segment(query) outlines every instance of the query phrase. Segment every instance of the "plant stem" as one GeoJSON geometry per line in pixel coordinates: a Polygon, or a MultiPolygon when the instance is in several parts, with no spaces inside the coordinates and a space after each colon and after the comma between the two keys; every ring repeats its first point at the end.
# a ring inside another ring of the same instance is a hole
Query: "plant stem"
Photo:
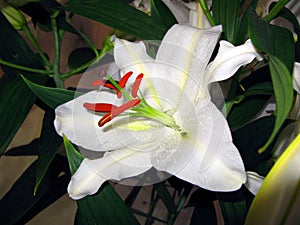
{"type": "Polygon", "coordinates": [[[60,76],[60,70],[59,72],[60,62],[60,41],[59,32],[56,19],[59,14],[60,11],[55,11],[51,16],[51,23],[53,32],[54,42],[54,63],[53,68],[54,76],[54,80],[58,88],[64,88],[64,85],[62,80],[60,76]]]}
{"type": "Polygon", "coordinates": [[[216,23],[213,18],[211,14],[207,5],[207,4],[206,0],[199,0],[200,5],[204,13],[208,20],[211,25],[211,26],[215,26],[216,24],[216,23]]]}
{"type": "Polygon", "coordinates": [[[23,29],[25,33],[35,48],[42,59],[44,63],[44,64],[48,69],[52,69],[52,66],[48,59],[38,44],[35,38],[32,34],[32,33],[29,28],[27,24],[23,26],[23,29]]]}
{"type": "Polygon", "coordinates": [[[0,59],[0,65],[4,65],[9,67],[21,70],[34,73],[45,74],[50,74],[54,71],[50,70],[44,70],[32,68],[27,67],[16,64],[0,59]]]}
{"type": "Polygon", "coordinates": [[[104,46],[101,52],[97,54],[95,58],[82,65],[81,66],[69,71],[70,72],[65,73],[61,75],[61,79],[65,80],[73,75],[80,73],[82,71],[90,66],[94,63],[99,61],[106,53],[112,49],[112,47],[108,45],[104,45],[104,46]]]}
{"type": "Polygon", "coordinates": [[[281,0],[276,3],[276,4],[265,18],[264,17],[265,22],[269,23],[271,20],[275,18],[277,14],[281,11],[290,0],[281,0]]]}

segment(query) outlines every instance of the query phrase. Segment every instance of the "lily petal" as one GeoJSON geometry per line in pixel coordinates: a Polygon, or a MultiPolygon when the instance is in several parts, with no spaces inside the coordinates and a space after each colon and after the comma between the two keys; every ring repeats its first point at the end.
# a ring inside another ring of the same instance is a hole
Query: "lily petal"
{"type": "Polygon", "coordinates": [[[174,25],[166,34],[159,49],[156,57],[154,73],[156,74],[160,74],[161,78],[165,79],[177,86],[182,90],[178,92],[172,92],[173,99],[178,99],[173,102],[178,104],[179,98],[183,89],[187,91],[192,101],[200,88],[202,88],[202,82],[205,69],[221,33],[221,26],[217,26],[209,29],[203,29],[201,30],[190,26],[174,25]],[[184,86],[189,83],[187,88],[184,86]]]}
{"type": "Polygon", "coordinates": [[[208,66],[206,73],[207,78],[209,83],[225,80],[232,76],[240,67],[248,64],[254,60],[255,58],[260,61],[262,58],[256,51],[250,40],[247,40],[245,44],[235,47],[230,43],[226,41],[220,41],[220,48],[216,57],[208,66]]]}
{"type": "MultiPolygon", "coordinates": [[[[224,117],[218,109],[210,101],[206,102],[201,101],[201,105],[192,113],[188,111],[186,116],[189,115],[189,123],[185,129],[188,135],[182,139],[179,134],[173,134],[173,139],[166,137],[165,141],[160,144],[161,148],[152,153],[151,158],[153,166],[159,170],[168,172],[182,179],[206,189],[216,191],[230,191],[238,189],[246,179],[245,171],[241,157],[238,151],[232,142],[229,128],[224,117]],[[201,115],[199,121],[196,115],[201,115]]],[[[180,115],[183,120],[185,120],[185,115],[180,115]]]]}
{"type": "Polygon", "coordinates": [[[300,93],[300,63],[298,63],[296,62],[294,66],[293,77],[293,84],[294,88],[298,93],[299,95],[300,93]]]}
{"type": "Polygon", "coordinates": [[[258,173],[252,171],[248,171],[246,172],[247,176],[247,183],[246,181],[245,185],[250,192],[254,195],[256,195],[258,192],[264,180],[264,177],[259,175],[258,173]]]}
{"type": "Polygon", "coordinates": [[[104,155],[104,157],[92,160],[88,159],[84,159],[78,169],[72,177],[68,187],[68,192],[71,198],[77,200],[89,195],[95,194],[104,182],[108,180],[115,180],[119,181],[126,178],[138,175],[145,172],[151,168],[150,159],[149,161],[148,153],[132,151],[127,149],[121,150],[111,152],[104,155]]]}
{"type": "Polygon", "coordinates": [[[175,73],[162,73],[168,75],[166,78],[170,79],[174,83],[179,85],[183,88],[185,82],[188,75],[197,80],[204,71],[207,64],[210,58],[222,31],[221,26],[217,26],[209,29],[203,29],[201,30],[190,26],[178,25],[174,25],[166,34],[163,39],[162,43],[158,51],[156,58],[156,63],[162,63],[167,65],[171,68],[176,67],[175,73]],[[192,68],[195,70],[193,74],[189,74],[192,68]],[[205,43],[205,46],[202,44],[205,43]]]}

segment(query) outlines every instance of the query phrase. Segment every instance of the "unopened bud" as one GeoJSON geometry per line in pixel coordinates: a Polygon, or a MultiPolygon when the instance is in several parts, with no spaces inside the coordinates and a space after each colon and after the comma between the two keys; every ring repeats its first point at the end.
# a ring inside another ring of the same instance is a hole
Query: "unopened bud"
{"type": "Polygon", "coordinates": [[[0,10],[4,15],[6,18],[12,25],[16,30],[22,30],[23,27],[27,22],[23,14],[18,10],[3,0],[0,0],[0,10]]]}

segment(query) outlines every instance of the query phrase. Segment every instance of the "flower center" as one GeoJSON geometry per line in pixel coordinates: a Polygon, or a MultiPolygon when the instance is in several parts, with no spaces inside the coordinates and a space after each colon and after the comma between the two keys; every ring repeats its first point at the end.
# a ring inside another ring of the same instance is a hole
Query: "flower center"
{"type": "Polygon", "coordinates": [[[124,89],[126,86],[128,79],[132,76],[133,72],[130,71],[121,78],[119,82],[113,80],[111,76],[107,76],[108,80],[102,80],[104,79],[97,80],[92,83],[93,86],[103,86],[116,91],[117,98],[121,98],[122,94],[128,101],[121,105],[122,106],[118,106],[108,103],[84,103],[83,107],[91,111],[103,113],[107,113],[98,121],[98,125],[100,128],[117,116],[126,113],[131,116],[145,117],[150,118],[159,122],[177,131],[184,133],[181,129],[176,123],[172,116],[164,112],[159,111],[148,104],[141,94],[138,97],[138,92],[144,75],[142,73],[137,76],[131,88],[131,92],[129,95],[124,89]]]}

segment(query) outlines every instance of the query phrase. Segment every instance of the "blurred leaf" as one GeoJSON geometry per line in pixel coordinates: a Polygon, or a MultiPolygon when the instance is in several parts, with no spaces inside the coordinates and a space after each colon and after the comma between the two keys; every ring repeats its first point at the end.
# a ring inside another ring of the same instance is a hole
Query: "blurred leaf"
{"type": "Polygon", "coordinates": [[[40,138],[37,138],[35,139],[29,143],[25,145],[20,146],[12,148],[6,151],[5,154],[7,156],[18,156],[33,155],[37,155],[38,153],[38,146],[39,146],[41,141],[40,138]]]}
{"type": "Polygon", "coordinates": [[[0,207],[1,225],[12,225],[16,224],[26,216],[28,221],[29,214],[31,215],[30,218],[32,217],[42,210],[44,208],[37,207],[37,205],[45,207],[50,204],[64,194],[66,189],[65,183],[61,183],[61,180],[57,177],[61,174],[64,161],[59,156],[52,164],[50,169],[46,172],[45,178],[41,183],[40,188],[34,196],[33,193],[34,187],[36,176],[35,178],[35,173],[37,166],[37,161],[31,164],[0,201],[0,207]]]}
{"type": "Polygon", "coordinates": [[[234,130],[246,124],[258,114],[266,104],[270,98],[269,96],[255,95],[257,96],[253,96],[245,98],[241,103],[237,104],[234,105],[229,114],[227,118],[229,123],[230,127],[234,130]]]}
{"type": "Polygon", "coordinates": [[[75,94],[76,92],[76,95],[81,93],[64,89],[48,87],[36,84],[29,80],[24,77],[22,77],[26,84],[37,97],[43,102],[53,109],[60,105],[66,102],[74,99],[75,94]]]}
{"type": "Polygon", "coordinates": [[[161,40],[165,33],[169,27],[161,23],[157,20],[137,9],[120,0],[100,0],[96,1],[90,0],[71,0],[63,7],[68,11],[88,18],[107,25],[114,28],[122,31],[126,33],[131,34],[141,39],[148,40],[161,40]]]}
{"type": "Polygon", "coordinates": [[[276,103],[276,121],[274,126],[273,131],[268,140],[263,147],[261,147],[259,151],[264,151],[271,143],[277,134],[279,130],[288,116],[293,103],[293,87],[291,75],[284,64],[274,56],[270,55],[269,57],[269,61],[271,76],[274,88],[276,103]]]}
{"type": "MultiPolygon", "coordinates": [[[[90,225],[94,224],[101,225],[137,225],[139,224],[129,208],[125,204],[124,202],[117,193],[112,186],[107,183],[104,183],[96,195],[86,197],[77,201],[78,209],[75,224],[80,225],[90,225]]],[[[65,146],[69,162],[71,174],[74,174],[77,169],[82,161],[83,157],[73,146],[67,138],[63,136],[65,146]]]]}
{"type": "Polygon", "coordinates": [[[165,26],[170,27],[178,22],[177,21],[177,20],[169,9],[164,3],[163,1],[159,0],[151,0],[151,17],[152,17],[158,20],[161,20],[165,26]]]}
{"type": "Polygon", "coordinates": [[[284,63],[291,75],[294,67],[295,56],[294,45],[294,41],[292,33],[288,30],[284,28],[266,23],[260,18],[256,14],[253,9],[248,11],[250,16],[249,21],[249,35],[254,46],[260,51],[269,55],[274,56],[284,63]]]}
{"type": "Polygon", "coordinates": [[[298,135],[278,160],[273,167],[265,179],[251,206],[246,220],[245,225],[259,224],[270,225],[288,225],[297,224],[300,220],[299,214],[300,192],[299,165],[300,153],[300,133],[298,135]]]}
{"type": "Polygon", "coordinates": [[[78,48],[71,52],[70,56],[69,54],[68,64],[70,69],[74,69],[90,61],[95,58],[95,53],[89,48],[78,48]]]}
{"type": "Polygon", "coordinates": [[[37,190],[48,169],[49,166],[57,152],[62,143],[62,141],[61,137],[57,134],[55,130],[53,120],[54,122],[55,116],[54,111],[47,110],[44,116],[40,140],[40,144],[38,147],[38,158],[37,162],[36,179],[36,184],[34,190],[35,194],[37,190]]]}

